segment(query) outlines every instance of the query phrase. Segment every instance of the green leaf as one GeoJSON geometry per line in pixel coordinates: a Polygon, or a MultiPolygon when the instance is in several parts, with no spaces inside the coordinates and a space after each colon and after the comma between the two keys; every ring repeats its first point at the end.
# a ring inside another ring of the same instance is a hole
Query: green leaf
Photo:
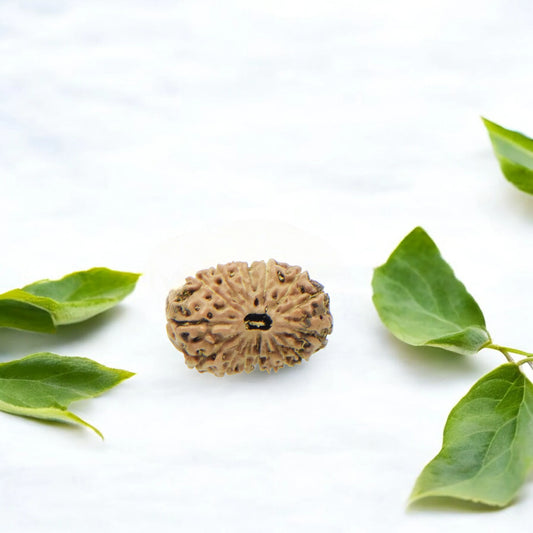
{"type": "Polygon", "coordinates": [[[94,268],[89,270],[70,274],[58,280],[45,280],[36,282],[19,289],[12,290],[0,295],[0,326],[42,332],[53,333],[58,325],[70,324],[86,320],[111,308],[133,291],[140,274],[116,271],[105,268],[94,268]]]}
{"type": "Polygon", "coordinates": [[[533,195],[533,140],[518,132],[506,129],[499,125],[484,118],[482,118],[490,137],[494,152],[499,161],[500,166],[503,173],[506,178],[519,189],[533,195]]]}
{"type": "Polygon", "coordinates": [[[443,496],[479,502],[489,505],[502,507],[510,503],[523,483],[533,462],[533,385],[515,364],[502,365],[480,379],[452,410],[446,423],[441,451],[424,469],[416,482],[410,501],[432,496],[443,496]]]}
{"type": "Polygon", "coordinates": [[[436,245],[423,229],[419,227],[413,230],[399,245],[385,264],[375,270],[372,282],[374,304],[383,323],[399,339],[409,344],[419,346],[423,345],[438,347],[465,355],[477,353],[480,349],[490,343],[490,337],[486,329],[483,315],[478,305],[462,284],[455,276],[452,270],[442,257],[436,245]]]}
{"type": "Polygon", "coordinates": [[[17,415],[41,419],[81,424],[93,430],[102,437],[98,429],[83,420],[68,410],[70,402],[95,397],[133,375],[133,373],[123,370],[110,368],[85,358],[60,356],[46,351],[27,356],[18,360],[0,364],[0,410],[17,415]]]}

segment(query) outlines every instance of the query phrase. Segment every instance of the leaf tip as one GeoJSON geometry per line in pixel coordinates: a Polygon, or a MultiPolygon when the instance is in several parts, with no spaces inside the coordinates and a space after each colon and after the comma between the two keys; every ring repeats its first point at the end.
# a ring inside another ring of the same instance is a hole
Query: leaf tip
{"type": "Polygon", "coordinates": [[[421,226],[417,226],[411,231],[410,235],[419,235],[428,236],[428,234],[426,230],[421,226]]]}
{"type": "Polygon", "coordinates": [[[93,430],[101,439],[102,441],[106,440],[104,438],[104,435],[96,428],[92,426],[90,426],[93,430]]]}
{"type": "Polygon", "coordinates": [[[498,128],[502,128],[499,125],[483,116],[480,116],[481,119],[483,123],[486,128],[490,132],[491,129],[498,128]]]}
{"type": "Polygon", "coordinates": [[[120,376],[122,381],[130,378],[136,375],[136,373],[125,370],[120,370],[120,376]]]}
{"type": "Polygon", "coordinates": [[[435,243],[426,230],[421,226],[417,226],[407,234],[400,243],[392,255],[399,249],[404,247],[408,247],[413,245],[426,247],[428,246],[432,247],[436,247],[435,243]]]}

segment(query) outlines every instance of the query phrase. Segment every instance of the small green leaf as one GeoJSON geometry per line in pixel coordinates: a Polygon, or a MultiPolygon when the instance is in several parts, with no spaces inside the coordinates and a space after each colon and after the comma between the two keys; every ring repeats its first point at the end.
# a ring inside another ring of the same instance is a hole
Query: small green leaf
{"type": "Polygon", "coordinates": [[[423,229],[419,227],[413,230],[399,245],[385,264],[375,270],[372,282],[374,304],[383,323],[399,339],[409,344],[419,346],[423,345],[438,347],[465,355],[477,353],[480,349],[490,343],[490,337],[486,329],[483,315],[478,305],[462,284],[455,276],[452,270],[442,257],[436,245],[423,229]]]}
{"type": "Polygon", "coordinates": [[[446,423],[441,451],[424,469],[417,480],[410,499],[412,501],[431,496],[443,496],[479,502],[489,505],[502,507],[510,503],[523,483],[533,463],[533,385],[519,369],[517,365],[511,363],[502,365],[480,379],[452,410],[446,423]]]}
{"type": "Polygon", "coordinates": [[[110,368],[85,358],[60,356],[46,351],[27,356],[18,360],[0,364],[0,410],[12,414],[48,420],[76,423],[89,427],[102,437],[102,435],[96,428],[69,411],[68,406],[74,401],[95,397],[133,375],[133,373],[123,370],[110,368]]]}
{"type": "Polygon", "coordinates": [[[503,173],[506,178],[519,189],[533,195],[533,140],[518,132],[506,129],[501,126],[482,117],[482,119],[488,131],[494,152],[499,161],[500,166],[503,173]]]}
{"type": "Polygon", "coordinates": [[[111,308],[133,291],[140,274],[116,271],[105,268],[94,268],[89,270],[70,274],[58,280],[45,280],[36,282],[19,289],[12,290],[0,295],[0,327],[5,327],[51,333],[56,330],[56,326],[75,323],[86,320],[111,308]]]}

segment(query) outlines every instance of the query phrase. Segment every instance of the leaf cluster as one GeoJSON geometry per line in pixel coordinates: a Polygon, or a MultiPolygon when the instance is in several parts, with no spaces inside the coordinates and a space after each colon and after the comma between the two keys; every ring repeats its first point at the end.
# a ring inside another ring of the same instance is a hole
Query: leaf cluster
{"type": "MultiPolygon", "coordinates": [[[[86,358],[62,356],[43,351],[18,360],[0,364],[0,410],[12,414],[35,418],[80,424],[93,430],[102,437],[99,430],[68,410],[71,402],[97,396],[133,375],[131,372],[107,367],[86,358]]],[[[139,274],[115,271],[105,268],[95,268],[70,274],[58,280],[42,280],[0,295],[0,327],[5,327],[36,332],[55,333],[58,327],[84,321],[113,307],[134,290],[139,274]]]]}
{"type": "MultiPolygon", "coordinates": [[[[443,496],[469,500],[495,506],[505,506],[513,500],[533,464],[533,385],[518,366],[524,361],[503,364],[480,379],[452,410],[446,423],[441,450],[419,475],[409,501],[432,496],[443,496]]],[[[526,355],[526,353],[492,344],[481,309],[462,283],[457,278],[433,241],[423,229],[418,227],[403,239],[384,265],[375,270],[372,282],[374,304],[382,321],[392,334],[402,341],[415,346],[433,346],[468,356],[486,348],[499,349],[510,359],[509,350],[526,355]]]]}

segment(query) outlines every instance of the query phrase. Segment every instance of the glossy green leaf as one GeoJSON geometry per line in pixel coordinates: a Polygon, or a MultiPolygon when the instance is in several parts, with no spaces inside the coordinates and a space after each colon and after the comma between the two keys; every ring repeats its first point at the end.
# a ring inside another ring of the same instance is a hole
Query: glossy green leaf
{"type": "Polygon", "coordinates": [[[107,367],[86,358],[60,356],[52,353],[44,352],[27,356],[18,360],[0,364],[0,410],[17,415],[41,419],[81,424],[94,430],[98,435],[102,436],[98,430],[68,410],[70,403],[79,400],[95,397],[133,375],[131,372],[107,367]]]}
{"type": "Polygon", "coordinates": [[[495,506],[505,506],[514,498],[525,479],[533,462],[533,385],[515,364],[504,364],[481,378],[451,411],[444,430],[443,445],[438,455],[426,466],[417,480],[410,500],[414,501],[429,496],[444,496],[473,501],[495,506]]]}
{"type": "Polygon", "coordinates": [[[12,290],[0,295],[0,327],[6,327],[43,332],[54,332],[58,325],[70,324],[86,320],[113,307],[134,290],[139,274],[115,271],[105,268],[95,268],[70,274],[58,280],[45,280],[36,282],[19,289],[12,290]]]}
{"type": "Polygon", "coordinates": [[[465,355],[477,353],[481,348],[490,343],[490,337],[486,329],[483,315],[478,305],[462,284],[455,276],[452,270],[442,257],[436,245],[422,228],[418,227],[413,230],[399,245],[385,264],[375,270],[372,282],[374,304],[383,323],[399,339],[409,344],[419,346],[423,345],[438,347],[465,355]]]}
{"type": "Polygon", "coordinates": [[[488,131],[495,155],[498,159],[502,172],[507,179],[519,189],[533,195],[533,139],[530,138],[518,132],[507,129],[484,118],[482,119],[488,131]]]}

